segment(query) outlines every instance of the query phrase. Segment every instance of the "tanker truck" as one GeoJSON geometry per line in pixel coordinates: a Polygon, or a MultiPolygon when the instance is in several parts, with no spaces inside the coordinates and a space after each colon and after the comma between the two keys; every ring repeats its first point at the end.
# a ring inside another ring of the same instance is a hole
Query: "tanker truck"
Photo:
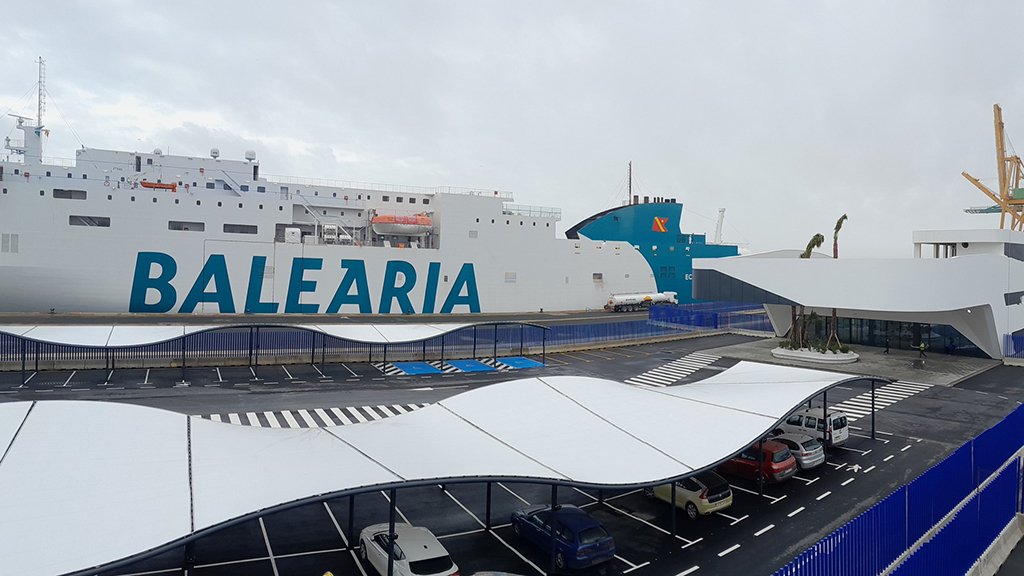
{"type": "Polygon", "coordinates": [[[652,305],[661,303],[670,304],[677,304],[677,292],[668,291],[664,292],[655,292],[612,294],[604,308],[608,312],[622,312],[642,310],[648,308],[652,305]]]}

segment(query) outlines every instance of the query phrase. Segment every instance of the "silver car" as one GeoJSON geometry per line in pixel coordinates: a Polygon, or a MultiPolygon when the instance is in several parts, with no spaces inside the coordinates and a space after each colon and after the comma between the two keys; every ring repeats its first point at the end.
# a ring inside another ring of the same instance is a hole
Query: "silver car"
{"type": "Polygon", "coordinates": [[[784,444],[788,447],[795,458],[800,469],[805,470],[820,466],[825,460],[825,456],[824,449],[820,441],[807,435],[794,433],[785,433],[772,437],[771,439],[784,444]]]}

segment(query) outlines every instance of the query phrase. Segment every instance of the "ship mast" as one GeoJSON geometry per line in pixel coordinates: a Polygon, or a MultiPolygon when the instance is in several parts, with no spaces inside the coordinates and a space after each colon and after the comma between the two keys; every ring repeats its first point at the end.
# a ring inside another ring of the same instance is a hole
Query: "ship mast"
{"type": "Polygon", "coordinates": [[[630,160],[628,164],[627,177],[627,205],[631,204],[633,200],[632,189],[632,163],[630,160]]]}
{"type": "Polygon", "coordinates": [[[43,120],[45,109],[45,60],[40,56],[37,61],[38,65],[38,91],[37,114],[37,128],[41,128],[43,125],[43,120]]]}
{"type": "Polygon", "coordinates": [[[968,212],[976,213],[1001,212],[1000,229],[1006,228],[1007,219],[1009,215],[1011,230],[1024,231],[1024,191],[1021,187],[1021,183],[1024,178],[1024,164],[1018,154],[1008,155],[1006,147],[1006,137],[1001,108],[998,104],[993,105],[996,152],[996,158],[999,192],[993,191],[965,171],[961,174],[998,205],[990,208],[970,208],[968,212]]]}

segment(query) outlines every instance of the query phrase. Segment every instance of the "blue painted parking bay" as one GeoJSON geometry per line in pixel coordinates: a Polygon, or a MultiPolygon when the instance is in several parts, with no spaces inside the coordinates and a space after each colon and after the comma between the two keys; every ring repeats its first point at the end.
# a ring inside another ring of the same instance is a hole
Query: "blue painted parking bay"
{"type": "Polygon", "coordinates": [[[497,358],[497,361],[514,369],[521,369],[542,367],[545,365],[540,362],[523,357],[504,357],[502,358],[497,358]]]}
{"type": "Polygon", "coordinates": [[[395,362],[391,364],[406,374],[411,375],[436,374],[440,374],[441,370],[425,362],[395,362]]]}
{"type": "Polygon", "coordinates": [[[482,372],[495,371],[495,368],[477,360],[468,359],[470,360],[448,360],[445,362],[463,372],[482,372]]]}

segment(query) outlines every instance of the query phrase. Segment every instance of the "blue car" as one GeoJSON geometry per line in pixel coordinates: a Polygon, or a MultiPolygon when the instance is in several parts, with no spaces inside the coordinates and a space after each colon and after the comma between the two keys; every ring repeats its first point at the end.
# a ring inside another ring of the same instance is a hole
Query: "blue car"
{"type": "Polygon", "coordinates": [[[555,533],[555,552],[554,563],[556,568],[561,569],[570,568],[575,569],[589,567],[612,559],[616,551],[614,541],[601,524],[584,511],[574,506],[568,505],[555,506],[554,511],[548,505],[539,505],[514,511],[511,516],[511,526],[516,535],[547,551],[552,549],[551,535],[555,533]]]}

